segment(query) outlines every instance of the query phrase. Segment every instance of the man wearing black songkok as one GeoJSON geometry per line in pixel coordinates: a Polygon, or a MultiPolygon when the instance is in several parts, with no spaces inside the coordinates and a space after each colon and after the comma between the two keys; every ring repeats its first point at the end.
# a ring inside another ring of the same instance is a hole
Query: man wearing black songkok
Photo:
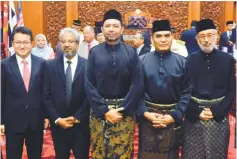
{"type": "Polygon", "coordinates": [[[183,116],[186,110],[191,94],[191,89],[188,84],[188,80],[185,75],[186,58],[170,51],[173,38],[169,20],[157,20],[153,22],[152,35],[152,39],[155,47],[155,51],[147,53],[141,56],[140,57],[143,66],[144,76],[144,97],[140,104],[137,114],[142,117],[139,122],[139,159],[179,159],[180,135],[180,127],[182,123],[183,116]]]}
{"type": "Polygon", "coordinates": [[[212,20],[208,19],[203,19],[196,23],[196,31],[197,33],[196,38],[201,49],[202,50],[188,56],[188,61],[187,72],[189,80],[189,83],[192,87],[192,92],[184,123],[184,141],[182,149],[182,159],[227,159],[229,140],[229,132],[230,134],[228,119],[228,115],[236,92],[235,75],[235,61],[233,57],[216,49],[215,48],[217,37],[217,30],[212,20]]]}
{"type": "Polygon", "coordinates": [[[135,113],[142,95],[143,87],[143,75],[141,63],[135,49],[127,45],[120,41],[120,37],[123,31],[121,14],[115,10],[110,10],[105,13],[103,22],[102,30],[105,37],[106,41],[92,48],[88,58],[85,76],[85,88],[89,102],[91,106],[91,120],[90,124],[92,151],[92,159],[131,159],[133,154],[133,138],[136,120],[135,119],[135,113]]]}

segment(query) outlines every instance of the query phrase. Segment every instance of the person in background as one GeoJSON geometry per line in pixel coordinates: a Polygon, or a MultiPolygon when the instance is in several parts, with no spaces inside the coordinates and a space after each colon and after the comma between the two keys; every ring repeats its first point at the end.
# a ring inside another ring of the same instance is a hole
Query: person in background
{"type": "MultiPolygon", "coordinates": [[[[188,52],[186,46],[185,47],[185,42],[181,40],[176,40],[174,37],[173,35],[173,38],[171,47],[171,51],[180,55],[186,57],[188,56],[188,52]]],[[[175,28],[171,28],[172,33],[174,36],[175,30],[175,28]]]]}
{"type": "Polygon", "coordinates": [[[96,40],[100,43],[101,43],[105,42],[105,38],[103,33],[101,32],[102,33],[98,33],[96,37],[96,40]]]}
{"type": "Polygon", "coordinates": [[[79,20],[73,20],[72,27],[74,29],[78,31],[80,38],[79,44],[83,42],[84,38],[83,31],[82,33],[81,21],[79,20]]]}
{"type": "Polygon", "coordinates": [[[188,30],[184,31],[181,35],[180,40],[184,41],[185,43],[186,49],[187,47],[188,54],[189,54],[199,51],[200,49],[198,45],[197,41],[195,37],[196,37],[196,32],[195,28],[197,21],[198,20],[193,20],[191,23],[191,28],[188,30]]]}
{"type": "Polygon", "coordinates": [[[81,43],[80,43],[78,51],[78,53],[80,56],[85,58],[86,59],[87,59],[90,52],[90,49],[99,44],[97,40],[96,42],[94,28],[91,26],[85,26],[83,30],[84,37],[84,41],[81,43]]]}
{"type": "Polygon", "coordinates": [[[52,48],[48,46],[47,40],[45,35],[41,34],[38,34],[35,39],[35,46],[36,47],[32,48],[32,52],[31,53],[36,56],[40,57],[46,60],[54,59],[55,57],[55,56],[54,52],[52,48]]]}
{"type": "Polygon", "coordinates": [[[150,52],[150,47],[144,45],[144,35],[143,33],[138,31],[134,36],[133,43],[133,44],[136,49],[138,55],[140,56],[148,52],[150,52]]]}
{"type": "Polygon", "coordinates": [[[233,26],[233,21],[227,21],[226,24],[227,31],[222,33],[220,37],[220,38],[219,50],[223,50],[221,51],[228,53],[233,53],[233,44],[230,39],[231,39],[232,32],[233,26]]]}

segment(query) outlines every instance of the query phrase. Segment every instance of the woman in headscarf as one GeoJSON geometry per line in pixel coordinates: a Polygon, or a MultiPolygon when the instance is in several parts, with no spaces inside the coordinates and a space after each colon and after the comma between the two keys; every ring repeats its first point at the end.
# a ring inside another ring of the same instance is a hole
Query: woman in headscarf
{"type": "Polygon", "coordinates": [[[32,50],[32,54],[39,57],[44,58],[46,60],[53,59],[55,57],[54,52],[52,48],[48,46],[46,36],[42,34],[38,34],[35,39],[35,44],[36,44],[34,48],[32,50]]]}

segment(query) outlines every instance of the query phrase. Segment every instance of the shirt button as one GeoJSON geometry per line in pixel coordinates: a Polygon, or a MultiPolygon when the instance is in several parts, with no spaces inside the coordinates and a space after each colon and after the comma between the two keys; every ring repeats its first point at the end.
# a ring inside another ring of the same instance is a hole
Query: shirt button
{"type": "Polygon", "coordinates": [[[209,62],[209,60],[206,61],[209,62]]]}
{"type": "Polygon", "coordinates": [[[210,67],[207,68],[210,69],[210,67]]]}

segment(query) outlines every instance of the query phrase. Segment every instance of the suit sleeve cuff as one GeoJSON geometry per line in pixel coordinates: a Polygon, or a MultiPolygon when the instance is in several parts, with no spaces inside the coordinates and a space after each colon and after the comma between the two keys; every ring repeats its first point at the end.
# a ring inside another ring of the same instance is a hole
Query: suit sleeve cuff
{"type": "Polygon", "coordinates": [[[57,122],[62,118],[57,118],[55,121],[56,126],[57,124],[57,122]]]}

